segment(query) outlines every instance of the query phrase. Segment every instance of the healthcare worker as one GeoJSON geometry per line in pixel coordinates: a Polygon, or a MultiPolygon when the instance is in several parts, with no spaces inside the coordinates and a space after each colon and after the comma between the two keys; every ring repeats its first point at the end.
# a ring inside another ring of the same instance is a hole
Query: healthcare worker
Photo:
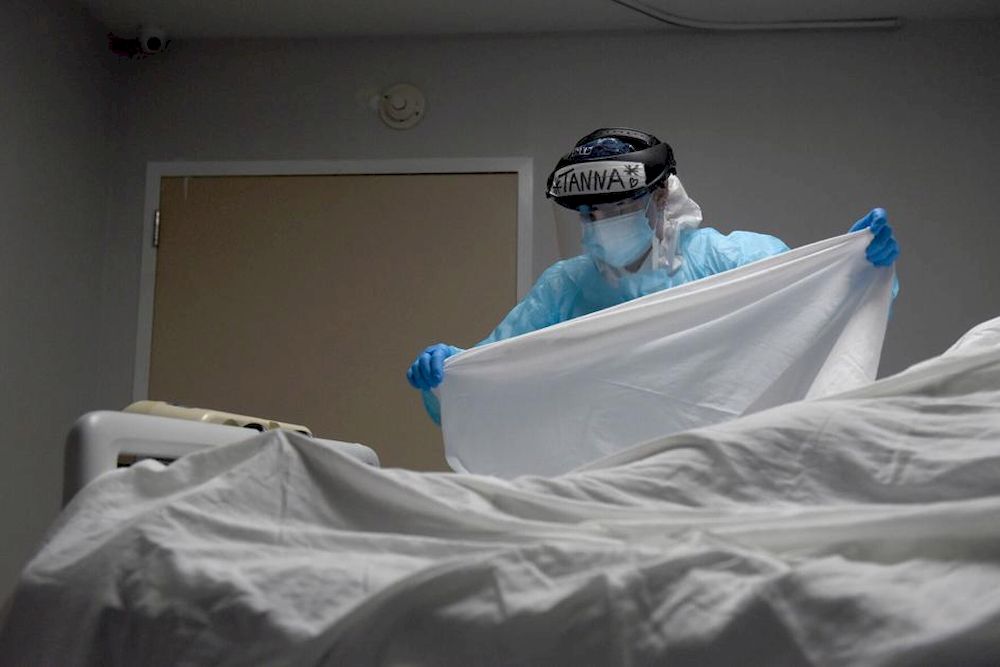
{"type": "MultiPolygon", "coordinates": [[[[724,235],[712,228],[701,228],[702,209],[688,196],[676,174],[676,166],[671,146],[644,132],[625,128],[598,129],[579,140],[571,152],[560,160],[547,181],[547,195],[556,205],[556,218],[570,216],[582,226],[583,254],[556,262],[541,275],[528,294],[479,345],[516,336],[743,265],[788,250],[788,246],[774,236],[742,231],[724,235]]],[[[463,350],[450,345],[436,343],[419,354],[406,374],[411,386],[422,391],[425,406],[433,421],[440,423],[439,404],[430,390],[444,379],[444,359],[463,350]]],[[[849,229],[853,232],[869,227],[874,237],[865,250],[867,259],[876,266],[890,266],[898,255],[898,247],[884,210],[876,207],[849,229]]]]}

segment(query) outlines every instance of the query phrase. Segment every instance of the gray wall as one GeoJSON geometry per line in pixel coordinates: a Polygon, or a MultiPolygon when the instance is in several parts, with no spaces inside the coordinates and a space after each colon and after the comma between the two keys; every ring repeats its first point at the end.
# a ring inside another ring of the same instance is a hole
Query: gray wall
{"type": "MultiPolygon", "coordinates": [[[[144,164],[151,160],[337,159],[523,155],[535,158],[537,193],[549,168],[579,135],[601,125],[620,124],[649,129],[674,145],[682,178],[714,227],[771,232],[795,246],[841,233],[874,205],[887,207],[904,249],[899,268],[902,283],[881,372],[894,372],[944,349],[973,323],[997,314],[1000,273],[993,264],[1000,233],[995,219],[1000,193],[993,183],[1000,166],[996,148],[1000,139],[1000,23],[913,24],[898,32],[719,35],[666,32],[637,34],[290,42],[245,41],[176,43],[162,58],[129,64],[124,73],[128,98],[120,104],[122,136],[111,222],[113,244],[108,275],[108,362],[117,396],[129,397],[134,335],[144,164]],[[405,133],[388,129],[358,102],[358,90],[399,81],[414,82],[428,95],[425,122],[405,133]]],[[[578,248],[577,229],[560,229],[557,242],[549,206],[539,195],[535,208],[535,272],[578,248]]]]}
{"type": "Polygon", "coordinates": [[[98,362],[108,174],[111,151],[108,145],[110,80],[104,31],[70,0],[0,2],[0,23],[4,28],[0,48],[0,257],[0,507],[0,601],[6,596],[17,573],[59,508],[62,467],[62,441],[72,421],[83,412],[108,403],[102,387],[98,362]]]}

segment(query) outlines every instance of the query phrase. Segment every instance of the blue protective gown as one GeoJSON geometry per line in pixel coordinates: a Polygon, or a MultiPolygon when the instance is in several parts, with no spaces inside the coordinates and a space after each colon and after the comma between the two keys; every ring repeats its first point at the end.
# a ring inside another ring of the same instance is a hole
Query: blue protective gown
{"type": "MultiPolygon", "coordinates": [[[[678,254],[684,259],[681,266],[672,276],[665,270],[647,270],[622,278],[616,286],[607,281],[590,255],[581,255],[556,262],[542,274],[528,293],[478,346],[530,332],[638,298],[665,289],[717,274],[789,250],[788,246],[776,237],[750,232],[736,231],[726,236],[712,228],[683,229],[678,240],[678,254]]],[[[429,391],[423,391],[424,406],[433,420],[440,425],[440,408],[436,397],[429,391]]]]}
{"type": "Polygon", "coordinates": [[[726,236],[711,228],[699,228],[681,231],[678,253],[684,258],[681,266],[672,276],[665,270],[646,270],[623,278],[614,286],[605,279],[594,260],[589,255],[581,255],[555,263],[541,275],[525,298],[506,316],[491,334],[477,345],[494,342],[539,329],[629,301],[639,297],[726,271],[788,250],[788,246],[775,237],[756,233],[736,231],[726,236]]]}

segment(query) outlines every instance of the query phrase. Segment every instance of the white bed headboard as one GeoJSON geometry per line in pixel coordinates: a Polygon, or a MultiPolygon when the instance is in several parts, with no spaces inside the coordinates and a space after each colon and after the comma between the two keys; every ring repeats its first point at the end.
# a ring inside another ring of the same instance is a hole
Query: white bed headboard
{"type": "MultiPolygon", "coordinates": [[[[243,428],[170,418],[111,411],[96,411],[85,414],[77,420],[67,436],[64,460],[63,504],[67,504],[79,490],[102,474],[117,468],[120,455],[161,458],[173,460],[190,453],[211,447],[233,443],[252,437],[254,433],[243,428]]],[[[373,450],[363,445],[330,440],[316,439],[339,448],[346,453],[370,465],[379,466],[379,459],[373,450]]]]}

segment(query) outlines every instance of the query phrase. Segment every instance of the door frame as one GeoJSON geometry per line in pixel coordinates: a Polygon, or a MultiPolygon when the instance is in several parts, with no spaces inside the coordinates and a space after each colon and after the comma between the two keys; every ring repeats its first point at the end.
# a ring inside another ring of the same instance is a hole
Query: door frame
{"type": "Polygon", "coordinates": [[[178,161],[147,162],[143,221],[138,318],[132,393],[134,401],[148,398],[153,321],[157,251],[153,244],[155,221],[160,204],[161,178],[169,177],[236,176],[391,175],[469,173],[514,173],[518,174],[517,195],[517,241],[516,283],[518,299],[522,298],[531,286],[533,259],[533,159],[528,157],[501,157],[497,158],[437,158],[415,159],[258,161],[178,161]]]}

